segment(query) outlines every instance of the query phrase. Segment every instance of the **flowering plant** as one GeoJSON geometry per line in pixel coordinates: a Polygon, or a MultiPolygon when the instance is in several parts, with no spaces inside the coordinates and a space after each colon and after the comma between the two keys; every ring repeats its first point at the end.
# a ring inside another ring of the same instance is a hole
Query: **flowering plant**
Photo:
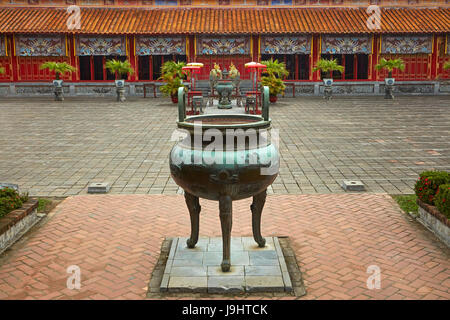
{"type": "Polygon", "coordinates": [[[28,195],[21,195],[15,190],[11,188],[6,187],[1,189],[0,190],[0,217],[1,217],[13,210],[20,208],[24,202],[28,201],[28,195]]]}
{"type": "Polygon", "coordinates": [[[435,197],[440,185],[450,183],[450,173],[443,171],[426,171],[421,173],[419,179],[415,185],[415,192],[418,198],[423,202],[431,205],[435,205],[434,204],[435,197]]]}
{"type": "Polygon", "coordinates": [[[450,219],[450,184],[442,184],[444,185],[440,185],[437,193],[435,197],[435,204],[438,210],[448,218],[446,219],[450,219]]]}

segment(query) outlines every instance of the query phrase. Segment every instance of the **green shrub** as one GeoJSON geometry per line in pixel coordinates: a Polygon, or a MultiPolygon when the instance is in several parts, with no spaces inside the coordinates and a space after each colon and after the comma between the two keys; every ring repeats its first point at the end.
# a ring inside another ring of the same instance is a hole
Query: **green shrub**
{"type": "Polygon", "coordinates": [[[411,213],[417,214],[418,212],[418,206],[416,202],[417,196],[413,194],[409,194],[411,195],[392,195],[393,199],[397,202],[401,209],[407,213],[413,212],[411,213]]]}
{"type": "Polygon", "coordinates": [[[443,184],[439,186],[439,188],[437,194],[436,194],[434,202],[438,210],[443,214],[449,219],[450,219],[450,184],[443,184]]]}
{"type": "Polygon", "coordinates": [[[6,187],[1,189],[0,190],[0,217],[1,217],[12,211],[21,207],[24,202],[28,201],[28,195],[21,195],[15,190],[11,188],[6,187]]]}
{"type": "Polygon", "coordinates": [[[440,185],[450,183],[450,173],[443,171],[426,171],[421,173],[419,179],[415,185],[415,192],[418,198],[425,203],[432,205],[434,205],[434,199],[440,185]]]}

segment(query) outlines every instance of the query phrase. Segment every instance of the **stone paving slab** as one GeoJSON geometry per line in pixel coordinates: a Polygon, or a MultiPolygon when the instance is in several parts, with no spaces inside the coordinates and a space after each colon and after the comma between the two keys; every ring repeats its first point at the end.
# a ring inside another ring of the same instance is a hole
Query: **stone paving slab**
{"type": "Polygon", "coordinates": [[[232,237],[231,268],[229,272],[222,272],[220,265],[223,257],[221,237],[200,237],[195,248],[188,248],[186,244],[186,237],[175,239],[172,244],[160,288],[161,292],[200,292],[221,293],[270,292],[280,292],[292,290],[292,285],[288,273],[283,274],[281,267],[283,265],[286,272],[284,257],[277,238],[275,242],[273,237],[266,237],[266,247],[260,248],[251,237],[232,237]],[[193,287],[193,281],[185,278],[201,279],[206,288],[199,284],[193,287]],[[175,282],[171,281],[172,277],[176,278],[175,282]],[[227,284],[228,277],[232,280],[227,284]],[[233,251],[233,246],[238,249],[233,251]]]}
{"type": "MultiPolygon", "coordinates": [[[[307,294],[299,299],[450,299],[450,250],[424,227],[403,213],[389,195],[359,194],[286,195],[269,195],[262,215],[262,234],[267,238],[289,236],[289,250],[283,248],[284,258],[294,264],[297,257],[307,294]],[[381,273],[381,288],[372,290],[367,287],[368,266],[379,266],[381,273]]],[[[156,266],[164,239],[188,236],[190,227],[189,216],[183,196],[151,195],[87,195],[67,198],[34,230],[0,256],[0,299],[146,299],[150,276],[156,266]],[[68,277],[67,268],[73,265],[79,266],[81,273],[81,289],[69,290],[66,285],[68,277]]],[[[200,235],[206,237],[219,237],[221,233],[217,202],[201,200],[200,235]]],[[[252,237],[250,199],[233,202],[233,237],[252,237]]],[[[299,297],[283,295],[282,299],[295,299],[299,297]]],[[[234,299],[243,297],[236,295],[226,298],[234,299]]]]}
{"type": "MultiPolygon", "coordinates": [[[[2,131],[0,138],[0,181],[19,184],[21,190],[35,196],[67,196],[85,194],[90,183],[105,182],[111,185],[110,194],[176,194],[182,192],[170,177],[167,159],[173,143],[170,139],[176,126],[177,108],[166,99],[145,99],[131,98],[120,106],[110,98],[69,98],[57,104],[49,98],[34,97],[27,99],[2,99],[0,106],[0,127],[2,131]]],[[[450,111],[450,96],[422,96],[399,97],[392,101],[377,97],[336,97],[327,103],[320,97],[300,97],[296,99],[280,99],[271,108],[270,114],[273,121],[273,129],[280,129],[280,173],[268,193],[284,194],[345,193],[341,186],[343,180],[361,180],[369,193],[413,194],[413,186],[420,172],[431,169],[450,171],[450,111]]]]}

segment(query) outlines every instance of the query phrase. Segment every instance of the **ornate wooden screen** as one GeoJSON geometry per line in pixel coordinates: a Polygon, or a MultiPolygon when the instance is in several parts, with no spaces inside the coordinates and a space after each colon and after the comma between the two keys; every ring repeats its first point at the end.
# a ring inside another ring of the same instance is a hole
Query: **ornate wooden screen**
{"type": "Polygon", "coordinates": [[[444,67],[445,63],[450,62],[450,49],[449,36],[448,34],[446,35],[441,36],[443,37],[438,37],[436,38],[437,44],[437,78],[440,79],[450,79],[450,69],[445,70],[444,67]]]}
{"type": "Polygon", "coordinates": [[[222,70],[225,68],[228,70],[231,63],[233,63],[239,71],[241,75],[241,79],[249,79],[248,69],[245,68],[245,63],[250,62],[249,57],[245,55],[223,56],[215,56],[205,55],[197,57],[196,61],[203,63],[205,65],[201,69],[199,74],[198,79],[204,80],[209,79],[209,74],[215,63],[219,64],[222,70]]]}
{"type": "Polygon", "coordinates": [[[250,43],[251,45],[250,37],[235,37],[217,36],[215,37],[200,37],[196,39],[195,49],[197,57],[196,61],[203,63],[204,67],[199,71],[201,72],[198,76],[199,79],[209,79],[209,73],[215,63],[219,64],[222,69],[228,69],[232,61],[241,74],[241,79],[245,79],[249,78],[247,71],[244,66],[244,64],[250,61],[251,48],[250,43]]]}
{"type": "MultiPolygon", "coordinates": [[[[46,70],[40,70],[40,65],[45,62],[49,60],[59,62],[70,62],[68,57],[51,57],[51,59],[48,57],[17,57],[17,61],[19,73],[19,81],[49,81],[54,80],[55,76],[53,72],[50,72],[46,70]]],[[[71,75],[67,74],[60,79],[66,80],[70,80],[70,76],[71,75]]]]}
{"type": "MultiPolygon", "coordinates": [[[[405,71],[393,70],[393,77],[397,80],[427,80],[430,73],[430,68],[431,58],[426,54],[404,54],[392,55],[384,54],[380,57],[387,59],[395,59],[400,58],[404,60],[405,66],[405,71]]],[[[384,79],[387,75],[387,71],[379,71],[379,75],[380,79],[384,79]]]]}
{"type": "Polygon", "coordinates": [[[447,56],[442,56],[438,57],[438,61],[437,74],[439,79],[450,79],[450,69],[444,70],[444,64],[449,62],[450,64],[450,55],[445,55],[447,56]]]}
{"type": "Polygon", "coordinates": [[[10,57],[6,57],[2,56],[4,57],[0,57],[0,66],[4,67],[5,68],[5,72],[4,74],[0,74],[0,81],[10,81],[11,79],[11,75],[12,71],[10,65],[10,57]]]}
{"type": "Polygon", "coordinates": [[[0,35],[0,67],[4,67],[5,68],[5,72],[4,74],[0,74],[0,81],[10,81],[11,79],[11,74],[10,59],[7,55],[7,51],[6,36],[2,35],[0,35]]]}
{"type": "MultiPolygon", "coordinates": [[[[427,80],[431,75],[431,69],[432,35],[383,35],[381,39],[381,58],[390,59],[402,58],[405,64],[405,71],[394,70],[393,75],[397,80],[427,80]]],[[[382,79],[387,76],[387,72],[382,70],[379,74],[381,80],[382,79]]]]}
{"type": "MultiPolygon", "coordinates": [[[[50,61],[65,62],[69,63],[69,59],[66,55],[68,54],[66,47],[66,39],[64,35],[31,35],[23,34],[14,36],[14,45],[19,81],[49,81],[54,79],[54,73],[46,70],[40,70],[40,65],[45,62],[50,61]]],[[[63,79],[70,79],[70,75],[66,75],[63,79]]]]}

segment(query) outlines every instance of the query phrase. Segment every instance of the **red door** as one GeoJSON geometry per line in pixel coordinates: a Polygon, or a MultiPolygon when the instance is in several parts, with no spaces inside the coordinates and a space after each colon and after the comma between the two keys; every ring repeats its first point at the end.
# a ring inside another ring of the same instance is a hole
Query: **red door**
{"type": "Polygon", "coordinates": [[[225,67],[228,71],[232,62],[239,71],[241,75],[241,79],[249,79],[250,76],[245,67],[245,63],[251,62],[251,56],[241,55],[217,56],[202,55],[204,56],[197,56],[196,62],[200,62],[204,64],[204,68],[201,68],[201,72],[198,76],[199,80],[205,80],[209,79],[209,74],[215,63],[219,64],[222,71],[225,67]]]}

